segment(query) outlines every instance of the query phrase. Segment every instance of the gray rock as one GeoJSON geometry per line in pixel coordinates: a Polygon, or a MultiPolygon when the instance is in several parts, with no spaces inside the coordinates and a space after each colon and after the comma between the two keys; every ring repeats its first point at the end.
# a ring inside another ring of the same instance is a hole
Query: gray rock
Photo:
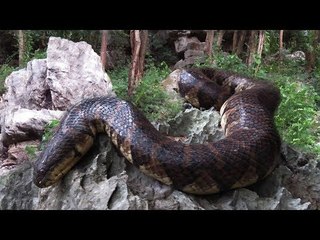
{"type": "Polygon", "coordinates": [[[81,42],[75,43],[68,40],[54,37],[50,37],[47,52],[47,82],[51,92],[51,96],[54,109],[64,110],[69,106],[76,103],[85,98],[106,95],[113,95],[111,82],[107,74],[103,70],[100,58],[93,50],[91,46],[85,42],[81,42]]]}
{"type": "Polygon", "coordinates": [[[6,145],[11,145],[9,144],[30,140],[39,138],[43,135],[45,125],[50,121],[54,119],[60,119],[64,112],[65,111],[54,111],[45,109],[37,110],[31,110],[23,108],[19,109],[8,108],[11,110],[8,115],[4,119],[4,121],[1,133],[2,133],[2,142],[6,145]]]}
{"type": "Polygon", "coordinates": [[[29,157],[31,159],[35,158],[40,142],[39,140],[32,140],[30,141],[26,141],[15,144],[10,145],[8,148],[7,155],[8,155],[6,159],[4,159],[0,165],[0,168],[7,168],[7,169],[23,163],[27,161],[29,161],[29,157]]]}
{"type": "Polygon", "coordinates": [[[22,107],[39,110],[43,108],[52,109],[51,104],[52,106],[51,99],[50,90],[46,80],[47,74],[47,59],[38,59],[40,60],[34,59],[36,60],[30,61],[27,65],[27,82],[25,88],[26,88],[25,95],[24,99],[27,104],[22,107]]]}
{"type": "Polygon", "coordinates": [[[18,107],[39,110],[47,105],[49,100],[47,95],[48,87],[46,83],[47,63],[47,59],[36,59],[27,63],[27,67],[23,69],[13,72],[6,78],[5,82],[5,86],[7,90],[3,97],[6,107],[18,107]]]}
{"type": "Polygon", "coordinates": [[[206,43],[204,42],[190,42],[187,44],[187,48],[186,46],[187,50],[186,51],[190,50],[197,51],[204,51],[205,49],[206,43]]]}
{"type": "Polygon", "coordinates": [[[291,176],[287,179],[286,183],[287,189],[291,192],[293,196],[301,198],[305,202],[311,202],[309,209],[320,209],[320,177],[319,160],[311,159],[305,166],[297,167],[291,176]]]}
{"type": "Polygon", "coordinates": [[[27,162],[12,169],[0,169],[0,210],[8,210],[33,209],[37,207],[38,195],[39,190],[32,182],[32,166],[30,162],[27,162]]]}
{"type": "Polygon", "coordinates": [[[289,59],[287,60],[300,61],[305,61],[305,53],[302,51],[296,51],[290,54],[288,53],[289,54],[285,54],[285,58],[289,59]]]}
{"type": "Polygon", "coordinates": [[[203,111],[193,107],[189,109],[186,109],[183,113],[181,112],[172,120],[167,123],[171,126],[168,131],[168,135],[173,136],[183,136],[187,137],[186,143],[199,143],[216,141],[224,137],[222,129],[219,126],[220,120],[221,118],[218,112],[211,109],[203,111]]]}
{"type": "Polygon", "coordinates": [[[200,50],[193,50],[189,49],[185,51],[184,54],[185,59],[192,57],[204,57],[204,51],[200,50]]]}
{"type": "Polygon", "coordinates": [[[183,52],[187,50],[187,45],[193,42],[196,43],[200,43],[200,42],[197,37],[190,37],[190,38],[186,36],[182,36],[180,37],[174,42],[175,46],[175,49],[177,53],[183,52]]]}
{"type": "Polygon", "coordinates": [[[87,158],[83,159],[81,163],[73,169],[70,173],[54,186],[40,190],[40,195],[38,209],[97,209],[101,210],[112,209],[116,210],[139,209],[143,209],[147,208],[147,202],[133,194],[131,192],[127,185],[128,176],[125,170],[126,165],[123,158],[118,156],[106,136],[100,136],[98,141],[91,155],[87,158]]]}
{"type": "Polygon", "coordinates": [[[1,152],[5,151],[3,145],[7,146],[13,143],[29,140],[38,137],[42,134],[44,125],[53,118],[58,118],[62,115],[60,111],[49,111],[45,109],[51,109],[66,110],[68,107],[84,98],[105,95],[114,95],[111,82],[108,76],[102,68],[100,57],[95,53],[90,45],[84,42],[75,43],[65,39],[51,37],[48,44],[47,59],[33,60],[28,63],[26,68],[12,73],[6,79],[5,84],[7,91],[3,96],[3,101],[1,105],[0,123],[1,125],[1,152]]]}
{"type": "Polygon", "coordinates": [[[182,60],[182,59],[177,62],[174,66],[174,69],[183,68],[187,67],[196,63],[204,63],[206,59],[206,57],[204,56],[191,56],[186,59],[182,60]]]}

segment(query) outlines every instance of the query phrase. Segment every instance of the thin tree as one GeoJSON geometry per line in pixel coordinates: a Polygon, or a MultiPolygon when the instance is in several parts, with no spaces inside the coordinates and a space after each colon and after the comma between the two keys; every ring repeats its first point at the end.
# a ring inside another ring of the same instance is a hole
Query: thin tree
{"type": "Polygon", "coordinates": [[[23,31],[24,30],[18,30],[18,38],[19,54],[19,65],[20,67],[23,63],[25,54],[25,35],[23,31]]]}
{"type": "Polygon", "coordinates": [[[281,62],[283,59],[283,36],[284,30],[280,30],[279,35],[279,58],[281,62]]]}
{"type": "Polygon", "coordinates": [[[138,79],[140,80],[142,77],[144,73],[145,59],[146,52],[148,44],[148,31],[146,30],[141,30],[140,32],[141,46],[139,54],[139,74],[138,79]]]}
{"type": "Polygon", "coordinates": [[[240,56],[241,52],[242,54],[244,42],[246,37],[247,32],[244,30],[242,31],[241,31],[238,42],[237,43],[236,55],[239,56],[240,56]]]}
{"type": "Polygon", "coordinates": [[[250,66],[252,65],[254,56],[256,49],[256,32],[257,31],[253,30],[250,32],[249,45],[247,51],[247,65],[250,66]]]}
{"type": "Polygon", "coordinates": [[[205,41],[206,45],[205,43],[205,53],[209,58],[210,59],[211,59],[213,54],[212,55],[212,51],[214,36],[214,30],[207,30],[207,33],[205,41]]]}
{"type": "Polygon", "coordinates": [[[259,38],[257,51],[257,55],[261,58],[262,53],[263,49],[265,36],[265,32],[264,30],[260,30],[259,33],[259,38]]]}
{"type": "Polygon", "coordinates": [[[225,34],[225,30],[220,30],[218,34],[217,43],[217,47],[220,48],[221,48],[222,43],[224,34],[225,34]]]}
{"type": "Polygon", "coordinates": [[[128,85],[128,94],[130,97],[132,96],[134,91],[143,75],[144,67],[144,62],[147,45],[148,37],[148,31],[146,30],[130,30],[130,39],[132,54],[132,62],[129,74],[128,85]]]}
{"type": "Polygon", "coordinates": [[[238,30],[235,30],[233,34],[232,50],[232,53],[235,54],[236,52],[237,47],[238,35],[238,30]]]}
{"type": "Polygon", "coordinates": [[[307,73],[311,73],[314,71],[316,64],[316,51],[319,44],[320,31],[318,30],[309,30],[307,34],[311,36],[307,38],[309,39],[309,44],[306,44],[306,48],[305,52],[306,62],[305,68],[307,73]]]}
{"type": "Polygon", "coordinates": [[[107,60],[107,30],[101,30],[101,47],[100,56],[102,64],[103,69],[104,71],[106,66],[107,60]]]}

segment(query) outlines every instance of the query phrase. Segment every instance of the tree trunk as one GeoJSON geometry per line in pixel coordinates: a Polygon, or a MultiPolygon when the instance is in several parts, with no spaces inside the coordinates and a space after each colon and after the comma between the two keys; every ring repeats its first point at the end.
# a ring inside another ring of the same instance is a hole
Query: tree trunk
{"type": "Polygon", "coordinates": [[[101,33],[101,47],[100,56],[102,64],[103,70],[105,70],[107,59],[107,30],[102,30],[101,33]]]}
{"type": "Polygon", "coordinates": [[[238,30],[235,30],[233,34],[233,40],[232,49],[232,53],[235,54],[236,52],[237,46],[238,34],[238,30]]]}
{"type": "Polygon", "coordinates": [[[313,52],[314,51],[307,51],[305,52],[306,62],[306,72],[309,73],[311,73],[314,69],[316,60],[315,62],[315,56],[313,52]]]}
{"type": "Polygon", "coordinates": [[[205,41],[206,45],[205,46],[205,55],[206,53],[209,58],[213,57],[212,56],[212,51],[214,36],[214,30],[207,30],[207,33],[205,41]]]}
{"type": "Polygon", "coordinates": [[[252,65],[253,61],[254,54],[256,49],[256,43],[255,39],[256,35],[256,31],[254,30],[252,30],[250,34],[248,50],[247,51],[247,65],[250,66],[252,65]]]}
{"type": "Polygon", "coordinates": [[[222,40],[223,42],[223,37],[225,33],[225,30],[220,30],[218,34],[217,45],[218,48],[221,48],[222,40]]]}
{"type": "Polygon", "coordinates": [[[19,53],[19,66],[21,66],[23,64],[25,52],[25,38],[23,30],[18,30],[18,37],[19,53]]]}
{"type": "Polygon", "coordinates": [[[132,61],[131,68],[129,73],[128,86],[128,94],[130,98],[132,96],[134,91],[143,75],[144,64],[145,54],[147,46],[148,38],[148,31],[146,30],[131,30],[130,33],[130,40],[132,52],[132,61]]]}
{"type": "Polygon", "coordinates": [[[306,70],[309,74],[313,72],[315,68],[316,64],[316,50],[318,45],[319,39],[320,30],[312,30],[311,35],[312,33],[311,45],[312,46],[306,49],[308,50],[305,50],[306,62],[306,70]]]}
{"type": "Polygon", "coordinates": [[[148,40],[148,30],[141,30],[140,33],[141,45],[139,55],[139,69],[138,73],[139,75],[137,76],[138,82],[142,77],[144,72],[144,68],[145,58],[147,48],[148,40]]]}
{"type": "Polygon", "coordinates": [[[242,54],[243,48],[243,47],[246,35],[246,31],[244,30],[242,31],[241,31],[239,39],[237,46],[236,53],[237,56],[240,56],[241,52],[242,54]]]}
{"type": "Polygon", "coordinates": [[[279,58],[281,62],[283,59],[283,34],[284,30],[280,30],[279,37],[279,58]]]}
{"type": "Polygon", "coordinates": [[[44,48],[45,48],[47,44],[46,38],[46,34],[47,33],[43,32],[41,38],[41,47],[44,48]]]}
{"type": "Polygon", "coordinates": [[[259,39],[257,51],[257,55],[261,58],[262,53],[263,49],[265,36],[265,32],[264,30],[260,30],[259,33],[259,39]]]}

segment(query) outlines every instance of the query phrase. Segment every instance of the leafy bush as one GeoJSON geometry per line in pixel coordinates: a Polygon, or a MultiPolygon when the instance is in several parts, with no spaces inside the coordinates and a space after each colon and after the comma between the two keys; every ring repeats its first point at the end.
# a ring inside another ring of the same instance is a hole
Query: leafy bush
{"type": "Polygon", "coordinates": [[[125,66],[123,67],[115,68],[115,69],[108,72],[108,74],[112,82],[114,92],[115,92],[117,96],[123,99],[128,99],[127,90],[128,86],[128,82],[129,66],[125,66]]]}
{"type": "Polygon", "coordinates": [[[40,150],[43,150],[44,147],[49,141],[53,136],[55,128],[59,125],[60,121],[56,119],[54,119],[47,123],[44,129],[44,134],[42,135],[42,139],[40,147],[40,150]]]}
{"type": "Polygon", "coordinates": [[[225,69],[226,70],[231,70],[240,73],[246,73],[248,72],[248,68],[247,67],[237,55],[233,54],[224,54],[220,52],[216,54],[216,59],[215,57],[216,63],[216,67],[225,69]]]}
{"type": "Polygon", "coordinates": [[[319,97],[312,87],[295,81],[295,82],[290,81],[289,78],[278,78],[275,82],[278,86],[281,92],[282,100],[275,118],[277,126],[282,136],[283,140],[301,149],[320,153],[320,146],[316,145],[319,123],[316,122],[316,116],[317,112],[316,101],[319,97]]]}
{"type": "Polygon", "coordinates": [[[119,97],[126,100],[132,101],[137,107],[141,109],[149,120],[154,121],[163,121],[172,117],[176,115],[180,109],[181,104],[175,102],[169,101],[169,98],[167,94],[164,90],[161,85],[161,81],[169,75],[170,71],[168,67],[165,63],[161,63],[159,67],[158,67],[151,63],[151,64],[146,65],[146,69],[144,75],[139,84],[131,100],[127,94],[128,79],[129,67],[124,67],[108,72],[113,84],[113,88],[117,95],[119,97]]]}
{"type": "Polygon", "coordinates": [[[15,68],[6,64],[3,64],[0,68],[0,95],[2,95],[5,91],[6,90],[4,84],[5,84],[5,80],[7,76],[11,74],[13,72],[15,68]]]}
{"type": "Polygon", "coordinates": [[[210,67],[219,68],[227,70],[230,70],[234,72],[241,73],[248,73],[249,69],[248,68],[236,54],[230,54],[223,52],[220,50],[215,50],[213,59],[209,58],[208,58],[202,63],[197,60],[196,61],[194,65],[194,66],[199,67],[210,67]]]}
{"type": "Polygon", "coordinates": [[[170,73],[170,69],[168,67],[165,63],[161,63],[159,68],[152,64],[146,66],[146,70],[144,75],[137,89],[133,99],[133,103],[142,110],[151,121],[163,121],[170,118],[174,117],[181,109],[181,103],[174,101],[175,102],[169,101],[170,98],[161,85],[161,81],[167,77],[170,73]]]}

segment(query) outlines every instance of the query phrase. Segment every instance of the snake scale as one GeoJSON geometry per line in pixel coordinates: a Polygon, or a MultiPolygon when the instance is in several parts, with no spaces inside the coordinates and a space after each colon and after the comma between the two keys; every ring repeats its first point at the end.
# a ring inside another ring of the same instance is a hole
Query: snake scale
{"type": "Polygon", "coordinates": [[[98,97],[86,99],[71,107],[61,121],[60,125],[44,151],[40,155],[34,165],[34,183],[39,187],[47,187],[55,183],[71,169],[91,147],[98,132],[105,132],[122,155],[144,173],[158,180],[163,183],[188,193],[197,194],[210,194],[250,185],[264,178],[271,173],[279,161],[281,140],[274,124],[274,114],[280,102],[280,94],[278,89],[266,81],[251,79],[229,72],[208,68],[198,69],[182,69],[179,78],[175,83],[179,93],[195,106],[209,108],[213,106],[221,111],[221,125],[225,133],[225,138],[217,141],[200,144],[185,144],[159,133],[138,108],[131,103],[114,97],[98,97]]]}

